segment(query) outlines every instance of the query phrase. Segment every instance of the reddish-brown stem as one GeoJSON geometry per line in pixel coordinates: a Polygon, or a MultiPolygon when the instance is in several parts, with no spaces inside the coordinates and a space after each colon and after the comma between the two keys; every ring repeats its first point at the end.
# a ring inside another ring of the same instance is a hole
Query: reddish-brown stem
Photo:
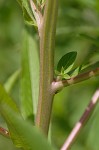
{"type": "Polygon", "coordinates": [[[86,122],[90,116],[96,105],[99,99],[99,89],[98,89],[93,96],[91,101],[87,107],[85,111],[80,119],[74,127],[70,134],[66,140],[64,144],[61,149],[62,150],[69,150],[71,146],[75,140],[77,136],[83,127],[86,122]]]}
{"type": "Polygon", "coordinates": [[[29,0],[32,11],[35,17],[38,29],[39,37],[41,34],[41,29],[43,18],[43,16],[41,12],[40,8],[38,8],[32,0],[29,0]]]}
{"type": "Polygon", "coordinates": [[[8,138],[10,138],[10,136],[9,132],[5,129],[1,127],[0,128],[0,134],[8,138]]]}
{"type": "Polygon", "coordinates": [[[69,79],[58,81],[54,81],[52,84],[52,89],[54,93],[58,93],[56,92],[58,91],[65,87],[69,86],[73,84],[75,84],[88,79],[95,76],[99,75],[99,67],[95,69],[87,72],[85,73],[83,73],[69,79]]]}

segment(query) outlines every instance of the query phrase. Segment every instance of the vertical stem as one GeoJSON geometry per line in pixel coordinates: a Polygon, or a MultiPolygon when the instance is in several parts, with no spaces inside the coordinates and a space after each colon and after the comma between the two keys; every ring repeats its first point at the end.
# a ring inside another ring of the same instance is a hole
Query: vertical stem
{"type": "Polygon", "coordinates": [[[41,128],[43,132],[47,135],[48,133],[49,126],[51,114],[52,106],[53,97],[53,93],[51,90],[51,84],[53,80],[54,64],[54,53],[55,41],[56,23],[57,20],[56,20],[58,12],[58,0],[46,0],[44,15],[44,17],[42,21],[42,26],[40,34],[40,87],[39,96],[38,109],[36,119],[36,125],[40,128],[41,128]]]}

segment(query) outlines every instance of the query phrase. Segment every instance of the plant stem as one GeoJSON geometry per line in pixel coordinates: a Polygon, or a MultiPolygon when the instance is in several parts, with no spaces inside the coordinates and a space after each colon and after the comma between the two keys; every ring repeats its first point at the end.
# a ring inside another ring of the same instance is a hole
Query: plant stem
{"type": "Polygon", "coordinates": [[[31,1],[33,0],[28,0],[30,1],[30,5],[33,13],[35,17],[37,23],[39,36],[40,36],[41,25],[42,19],[42,14],[40,9],[38,8],[37,7],[35,3],[36,2],[31,1]]]}
{"type": "Polygon", "coordinates": [[[52,84],[52,91],[53,89],[54,93],[58,93],[56,92],[64,88],[65,87],[69,86],[73,84],[80,83],[78,82],[84,81],[90,78],[95,76],[99,76],[99,67],[95,69],[87,72],[85,73],[83,73],[69,79],[60,81],[54,81],[52,84]]]}
{"type": "Polygon", "coordinates": [[[80,122],[76,122],[78,123],[76,124],[68,137],[65,142],[61,149],[62,150],[69,150],[71,146],[75,140],[75,139],[83,127],[86,121],[88,121],[88,120],[96,105],[99,99],[99,88],[94,94],[91,101],[87,107],[85,111],[79,121],[80,122]]]}
{"type": "Polygon", "coordinates": [[[10,138],[10,136],[9,132],[5,129],[1,127],[0,128],[0,134],[8,138],[10,138]]]}
{"type": "Polygon", "coordinates": [[[54,64],[54,55],[55,39],[56,25],[58,10],[58,1],[56,0],[46,0],[44,15],[44,17],[42,21],[42,27],[40,33],[40,84],[39,89],[40,87],[39,96],[38,109],[36,119],[36,125],[40,128],[41,128],[43,132],[47,135],[48,133],[49,126],[51,114],[53,98],[53,94],[54,95],[51,89],[51,85],[53,80],[54,64]]]}

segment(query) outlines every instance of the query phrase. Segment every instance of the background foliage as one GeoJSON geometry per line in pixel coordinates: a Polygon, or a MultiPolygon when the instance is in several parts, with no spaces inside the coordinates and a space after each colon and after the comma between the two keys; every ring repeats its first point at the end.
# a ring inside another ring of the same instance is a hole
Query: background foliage
{"type": "MultiPolygon", "coordinates": [[[[61,0],[59,2],[59,12],[58,19],[56,40],[55,59],[55,69],[59,59],[66,53],[70,51],[77,51],[77,58],[75,64],[76,67],[80,64],[89,62],[92,63],[99,61],[99,0],[61,0]]],[[[85,81],[79,84],[68,87],[55,96],[53,109],[52,120],[52,137],[53,143],[59,148],[71,130],[74,125],[81,115],[93,94],[98,87],[99,83],[99,77],[95,77],[87,81],[85,81]]],[[[11,0],[9,1],[4,0],[0,0],[0,81],[3,85],[7,81],[8,77],[14,72],[21,66],[20,60],[21,50],[21,41],[24,23],[21,9],[20,8],[16,1],[11,0]]],[[[99,114],[99,107],[98,105],[88,123],[84,128],[75,144],[72,148],[72,150],[97,150],[99,146],[98,138],[99,128],[99,120],[98,122],[99,114]]],[[[6,139],[0,135],[0,149],[4,149],[13,150],[15,149],[12,143],[7,139],[6,139]]],[[[11,92],[11,95],[15,100],[19,105],[20,92],[19,88],[20,83],[19,79],[11,92]]],[[[0,126],[7,126],[0,116],[0,126]]]]}

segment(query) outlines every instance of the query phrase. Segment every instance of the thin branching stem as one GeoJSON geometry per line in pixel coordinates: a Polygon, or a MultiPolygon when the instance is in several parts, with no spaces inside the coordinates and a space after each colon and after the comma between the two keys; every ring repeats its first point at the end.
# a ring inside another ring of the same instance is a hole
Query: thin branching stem
{"type": "Polygon", "coordinates": [[[65,80],[58,81],[54,81],[52,84],[52,89],[54,92],[55,93],[56,93],[65,87],[70,86],[70,85],[78,83],[86,80],[90,78],[95,76],[99,76],[99,67],[95,69],[84,73],[78,75],[69,79],[65,80]]]}
{"type": "Polygon", "coordinates": [[[87,122],[92,113],[95,107],[96,106],[99,99],[99,88],[94,94],[91,101],[90,102],[85,111],[80,119],[76,124],[70,134],[66,140],[64,144],[60,150],[69,150],[72,145],[74,142],[79,133],[84,126],[86,122],[86,120],[87,122]]]}

